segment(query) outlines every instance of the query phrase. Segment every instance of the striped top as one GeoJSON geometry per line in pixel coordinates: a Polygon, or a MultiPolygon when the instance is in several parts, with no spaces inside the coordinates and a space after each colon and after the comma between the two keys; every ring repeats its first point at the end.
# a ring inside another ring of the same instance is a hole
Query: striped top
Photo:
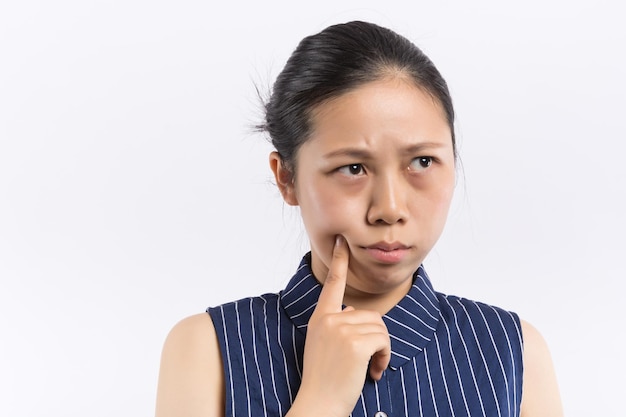
{"type": "MultiPolygon", "coordinates": [[[[392,353],[389,366],[379,381],[368,379],[351,415],[355,417],[393,416],[458,416],[519,416],[522,384],[522,338],[519,317],[515,314],[486,304],[435,292],[422,266],[414,273],[414,282],[408,294],[383,317],[390,336],[392,353]]],[[[278,294],[266,294],[206,309],[213,321],[221,348],[226,386],[225,416],[282,416],[286,414],[296,395],[301,381],[303,352],[308,321],[316,305],[321,289],[310,268],[310,256],[306,255],[286,288],[278,294]]]]}

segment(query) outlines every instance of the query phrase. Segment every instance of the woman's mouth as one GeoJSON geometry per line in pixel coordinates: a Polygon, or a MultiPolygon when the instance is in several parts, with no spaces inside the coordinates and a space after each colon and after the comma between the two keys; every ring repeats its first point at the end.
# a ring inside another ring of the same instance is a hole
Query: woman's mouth
{"type": "Polygon", "coordinates": [[[375,260],[381,263],[388,264],[393,264],[401,262],[409,253],[411,247],[398,242],[387,243],[389,242],[379,242],[363,248],[367,251],[365,252],[375,260]]]}

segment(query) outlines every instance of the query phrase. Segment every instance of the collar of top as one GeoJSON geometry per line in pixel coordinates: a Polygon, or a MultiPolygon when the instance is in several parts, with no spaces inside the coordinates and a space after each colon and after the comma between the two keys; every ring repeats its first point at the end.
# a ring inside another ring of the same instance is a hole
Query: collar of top
{"type": "MultiPolygon", "coordinates": [[[[395,369],[419,354],[433,337],[439,320],[439,300],[424,269],[421,265],[413,275],[413,284],[409,291],[383,318],[390,336],[392,353],[390,363],[390,368],[395,369]]],[[[280,294],[282,306],[289,317],[296,327],[302,331],[306,331],[308,322],[314,310],[321,292],[321,286],[313,275],[310,264],[310,254],[306,254],[300,264],[297,271],[286,287],[280,294]]]]}

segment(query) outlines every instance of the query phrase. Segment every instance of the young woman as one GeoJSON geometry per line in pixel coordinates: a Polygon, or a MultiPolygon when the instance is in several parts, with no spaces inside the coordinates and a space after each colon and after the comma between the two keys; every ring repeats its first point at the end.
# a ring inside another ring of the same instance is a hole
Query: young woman
{"type": "Polygon", "coordinates": [[[312,247],[286,288],[278,294],[266,294],[207,309],[208,313],[192,316],[176,325],[166,340],[163,352],[157,402],[157,416],[380,416],[562,416],[558,390],[548,349],[539,333],[515,314],[493,306],[435,292],[421,264],[442,233],[454,189],[456,156],[453,107],[446,84],[430,60],[412,43],[392,31],[370,23],[352,22],[330,27],[301,41],[278,77],[266,109],[265,127],[276,149],[268,159],[285,202],[299,207],[312,247]]]}

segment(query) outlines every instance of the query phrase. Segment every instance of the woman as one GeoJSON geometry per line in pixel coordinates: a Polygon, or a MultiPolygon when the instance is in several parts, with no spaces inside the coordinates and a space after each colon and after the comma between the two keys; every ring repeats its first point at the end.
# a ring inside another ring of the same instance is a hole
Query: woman
{"type": "Polygon", "coordinates": [[[270,156],[270,166],[285,202],[299,207],[312,247],[285,290],[211,308],[176,325],[164,345],[157,401],[157,416],[287,415],[292,416],[448,416],[562,416],[562,412],[550,355],[540,334],[515,314],[499,308],[434,291],[422,263],[442,232],[454,189],[456,151],[454,133],[454,112],[446,83],[430,60],[411,42],[389,30],[363,21],[332,26],[301,41],[278,77],[266,109],[266,129],[276,149],[270,156]]]}

